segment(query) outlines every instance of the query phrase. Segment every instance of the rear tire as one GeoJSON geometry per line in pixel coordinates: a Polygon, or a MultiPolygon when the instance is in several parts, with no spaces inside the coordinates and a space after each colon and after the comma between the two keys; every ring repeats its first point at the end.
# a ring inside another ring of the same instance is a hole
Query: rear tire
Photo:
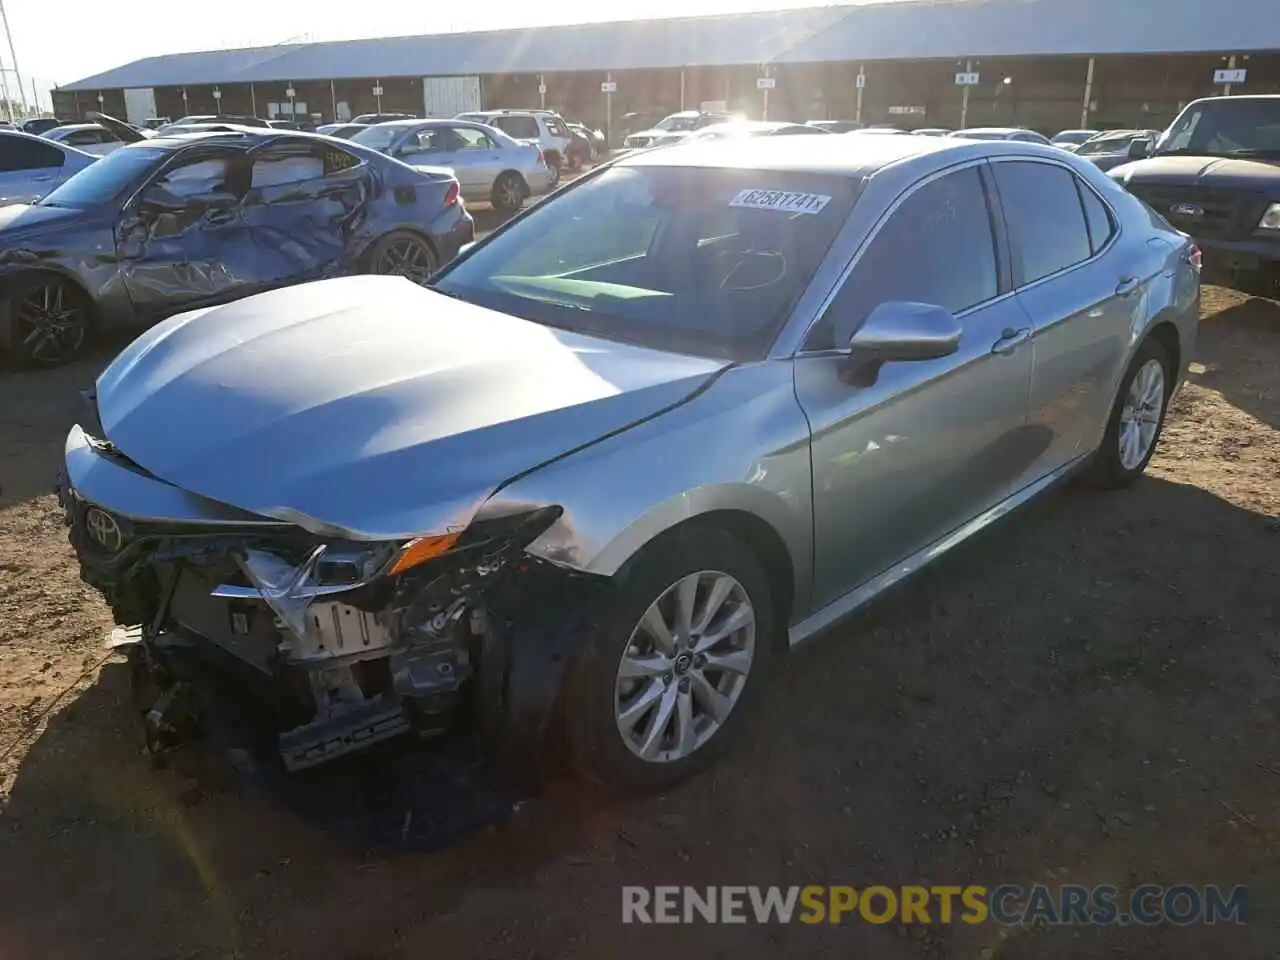
{"type": "Polygon", "coordinates": [[[366,272],[379,275],[402,276],[424,286],[439,267],[439,259],[431,245],[422,236],[406,231],[395,231],[382,237],[373,244],[366,257],[366,272]]]}
{"type": "Polygon", "coordinates": [[[616,600],[572,671],[565,700],[565,720],[573,762],[581,774],[612,789],[647,790],[668,788],[705,768],[738,738],[769,677],[775,646],[775,610],[767,575],[748,547],[727,532],[713,528],[694,528],[668,536],[647,548],[621,577],[616,600]]]}
{"type": "Polygon", "coordinates": [[[0,350],[7,349],[11,365],[19,369],[35,369],[59,366],[76,358],[91,337],[91,304],[81,290],[69,281],[52,274],[40,274],[15,281],[0,298],[0,323],[5,324],[7,337],[0,339],[0,350]]]}
{"type": "Polygon", "coordinates": [[[529,193],[527,185],[521,176],[514,172],[509,171],[500,175],[495,182],[491,195],[491,204],[495,210],[505,214],[513,214],[520,209],[529,193]]]}
{"type": "Polygon", "coordinates": [[[1174,382],[1172,364],[1165,348],[1156,339],[1148,338],[1140,347],[1121,380],[1102,442],[1085,479],[1099,487],[1117,489],[1129,486],[1144,472],[1159,442],[1174,382]]]}

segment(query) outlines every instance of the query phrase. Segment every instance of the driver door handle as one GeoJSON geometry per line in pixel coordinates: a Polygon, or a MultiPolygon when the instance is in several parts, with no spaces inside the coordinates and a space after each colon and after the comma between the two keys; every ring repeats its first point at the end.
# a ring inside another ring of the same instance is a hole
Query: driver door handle
{"type": "Polygon", "coordinates": [[[992,346],[991,353],[997,355],[1009,355],[1013,353],[1024,343],[1031,338],[1031,327],[1017,328],[1005,328],[1000,338],[992,346]]]}
{"type": "Polygon", "coordinates": [[[1115,296],[1122,298],[1128,297],[1134,294],[1139,288],[1139,281],[1136,277],[1130,276],[1124,276],[1119,280],[1115,290],[1115,296]]]}
{"type": "Polygon", "coordinates": [[[212,210],[206,216],[206,221],[211,224],[224,224],[232,221],[236,213],[232,210],[212,210]]]}

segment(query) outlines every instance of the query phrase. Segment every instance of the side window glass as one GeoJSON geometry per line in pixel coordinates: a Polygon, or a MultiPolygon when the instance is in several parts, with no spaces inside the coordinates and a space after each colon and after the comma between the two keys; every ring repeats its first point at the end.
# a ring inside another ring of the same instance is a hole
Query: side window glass
{"type": "Polygon", "coordinates": [[[998,284],[994,236],[983,183],[976,166],[947,175],[918,188],[890,216],[866,248],[854,268],[811,333],[805,349],[834,349],[835,317],[857,324],[881,303],[899,301],[932,303],[958,314],[998,295],[998,284]]]}
{"type": "Polygon", "coordinates": [[[1095,254],[1106,245],[1115,231],[1115,226],[1110,213],[1105,205],[1095,193],[1084,183],[1077,179],[1077,186],[1084,209],[1090,237],[1092,250],[1095,254]]]}
{"type": "Polygon", "coordinates": [[[457,141],[457,150],[483,150],[492,149],[493,145],[489,138],[483,132],[470,128],[453,128],[453,133],[457,141]]]}
{"type": "Polygon", "coordinates": [[[256,157],[252,165],[250,181],[250,189],[258,189],[285,185],[319,179],[324,176],[324,163],[319,153],[307,154],[289,150],[269,150],[256,157]]]}
{"type": "Polygon", "coordinates": [[[411,149],[415,152],[447,152],[449,145],[445,130],[441,128],[428,128],[417,131],[411,144],[411,149]]]}
{"type": "Polygon", "coordinates": [[[97,131],[89,129],[85,130],[75,131],[64,138],[65,143],[70,146],[79,147],[102,143],[97,131]]]}
{"type": "Polygon", "coordinates": [[[200,159],[170,168],[155,183],[172,194],[186,199],[228,192],[228,161],[226,157],[200,159]]]}
{"type": "Polygon", "coordinates": [[[1020,267],[1020,283],[1031,283],[1088,259],[1093,254],[1089,234],[1074,175],[1064,168],[1053,164],[1020,161],[992,163],[1008,227],[1015,268],[1020,267]]]}
{"type": "Polygon", "coordinates": [[[16,136],[0,136],[0,172],[10,172],[63,167],[65,157],[62,151],[47,143],[36,139],[16,136]]]}

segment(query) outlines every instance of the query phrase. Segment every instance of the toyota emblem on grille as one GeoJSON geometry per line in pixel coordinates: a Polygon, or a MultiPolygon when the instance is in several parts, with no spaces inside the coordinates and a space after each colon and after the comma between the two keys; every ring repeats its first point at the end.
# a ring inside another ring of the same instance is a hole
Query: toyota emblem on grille
{"type": "Polygon", "coordinates": [[[1173,215],[1187,217],[1201,217],[1204,213],[1204,209],[1198,205],[1187,203],[1181,203],[1171,206],[1170,211],[1173,215]]]}
{"type": "Polygon", "coordinates": [[[111,515],[100,509],[93,507],[86,512],[85,519],[86,528],[91,539],[105,550],[111,553],[117,553],[123,545],[123,533],[118,523],[111,515]]]}

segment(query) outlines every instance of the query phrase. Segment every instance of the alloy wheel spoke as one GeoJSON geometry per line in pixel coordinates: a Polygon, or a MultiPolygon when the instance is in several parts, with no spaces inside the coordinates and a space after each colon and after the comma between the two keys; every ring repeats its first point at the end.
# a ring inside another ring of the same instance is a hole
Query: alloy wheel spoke
{"type": "Polygon", "coordinates": [[[654,642],[658,649],[664,653],[672,656],[675,652],[675,641],[672,635],[671,630],[662,612],[659,603],[653,603],[646,613],[641,625],[645,631],[654,642]]]}
{"type": "Polygon", "coordinates": [[[737,650],[724,653],[706,653],[704,670],[717,670],[745,676],[748,672],[752,663],[753,655],[750,650],[737,650]]]}
{"type": "Polygon", "coordinates": [[[734,582],[730,577],[721,576],[716,578],[693,623],[692,627],[694,634],[700,634],[706,631],[734,589],[734,582]]]}
{"type": "Polygon", "coordinates": [[[695,648],[695,652],[704,653],[738,632],[754,624],[754,612],[748,604],[740,604],[715,630],[702,634],[695,648]]]}
{"type": "Polygon", "coordinates": [[[634,729],[639,721],[652,709],[654,704],[663,696],[668,687],[659,680],[655,679],[618,715],[617,721],[619,728],[626,734],[630,734],[634,729]]]}
{"type": "Polygon", "coordinates": [[[674,720],[674,731],[675,751],[678,756],[685,756],[693,752],[696,746],[697,736],[693,713],[693,702],[691,692],[681,690],[677,692],[674,720]]]}
{"type": "Polygon", "coordinates": [[[674,685],[669,685],[663,688],[655,711],[640,748],[640,755],[646,759],[654,759],[659,752],[674,712],[679,689],[674,685]]]}
{"type": "Polygon", "coordinates": [[[699,584],[699,576],[695,574],[687,577],[681,581],[676,591],[675,632],[678,640],[686,641],[692,635],[696,601],[699,584]]]}
{"type": "Polygon", "coordinates": [[[618,673],[619,680],[633,680],[654,677],[658,677],[672,669],[672,664],[669,658],[660,654],[648,655],[627,653],[623,658],[618,673]]]}
{"type": "Polygon", "coordinates": [[[721,692],[700,672],[694,671],[690,676],[694,701],[717,723],[723,723],[733,705],[733,701],[721,692]]]}

